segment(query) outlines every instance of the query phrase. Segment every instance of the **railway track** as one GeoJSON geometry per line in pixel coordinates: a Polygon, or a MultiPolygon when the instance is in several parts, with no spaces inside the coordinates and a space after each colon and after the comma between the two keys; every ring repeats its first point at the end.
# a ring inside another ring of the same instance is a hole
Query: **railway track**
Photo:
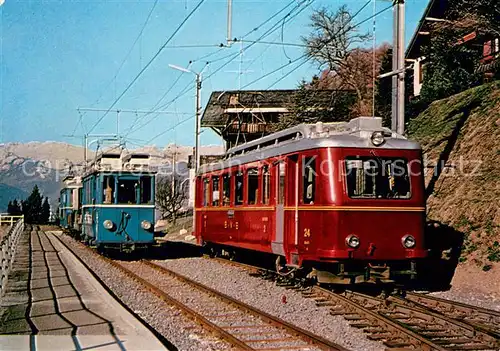
{"type": "Polygon", "coordinates": [[[415,348],[431,350],[496,350],[500,349],[499,339],[478,329],[471,325],[425,308],[415,307],[389,299],[382,299],[354,292],[347,292],[340,294],[318,287],[313,287],[311,291],[303,293],[305,297],[314,298],[318,305],[329,306],[333,315],[342,315],[354,327],[361,329],[368,334],[369,339],[382,341],[386,346],[393,348],[415,348]]]}
{"type": "Polygon", "coordinates": [[[345,350],[344,348],[329,341],[268,314],[188,278],[150,261],[143,261],[134,263],[114,262],[113,264],[118,266],[132,278],[138,280],[143,284],[154,291],[157,295],[174,304],[190,315],[205,326],[239,349],[249,350],[345,350]],[[156,286],[152,281],[159,282],[158,273],[161,277],[161,287],[156,286]],[[140,272],[140,276],[136,273],[140,272]]]}
{"type": "Polygon", "coordinates": [[[487,333],[499,339],[500,339],[500,312],[479,307],[427,295],[415,293],[407,293],[405,298],[397,298],[397,301],[403,301],[408,304],[417,307],[430,309],[454,319],[473,325],[476,329],[487,333]]]}
{"type": "MultiPolygon", "coordinates": [[[[118,269],[128,277],[138,282],[148,290],[167,303],[177,307],[185,314],[196,322],[193,328],[201,324],[203,328],[210,331],[239,350],[340,350],[345,351],[346,349],[336,344],[243,303],[188,278],[169,270],[150,261],[115,261],[99,255],[97,256],[118,269]]],[[[68,246],[63,244],[70,250],[68,246]]]]}
{"type": "MultiPolygon", "coordinates": [[[[400,349],[443,350],[500,350],[500,337],[496,332],[499,326],[498,319],[500,313],[429,296],[411,293],[405,298],[392,296],[386,299],[379,298],[354,292],[336,293],[318,286],[305,288],[290,282],[284,286],[301,291],[305,298],[315,299],[317,306],[329,308],[332,315],[341,315],[354,327],[367,333],[369,339],[379,341],[389,348],[400,349]]],[[[249,270],[252,275],[259,275],[268,280],[272,272],[249,265],[223,259],[215,258],[220,262],[249,270]]]]}

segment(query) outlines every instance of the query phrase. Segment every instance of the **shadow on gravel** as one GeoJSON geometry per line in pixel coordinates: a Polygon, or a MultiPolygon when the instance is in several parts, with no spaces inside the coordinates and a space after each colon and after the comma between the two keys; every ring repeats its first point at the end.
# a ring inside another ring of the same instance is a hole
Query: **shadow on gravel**
{"type": "Polygon", "coordinates": [[[202,257],[202,247],[200,246],[190,244],[181,242],[168,241],[158,246],[155,246],[149,249],[145,254],[145,258],[157,260],[172,259],[194,257],[202,257]]]}
{"type": "Polygon", "coordinates": [[[419,267],[419,274],[420,278],[415,289],[419,290],[436,291],[443,291],[451,289],[451,282],[458,264],[462,249],[464,240],[464,233],[460,232],[449,226],[437,221],[431,220],[427,222],[425,237],[427,246],[430,250],[429,259],[419,267]]]}
{"type": "Polygon", "coordinates": [[[160,260],[184,258],[195,257],[202,257],[202,249],[200,246],[179,242],[165,242],[161,244],[152,246],[145,249],[140,249],[130,252],[121,252],[118,250],[110,250],[100,253],[111,259],[126,261],[135,261],[143,259],[154,260],[160,260]]]}

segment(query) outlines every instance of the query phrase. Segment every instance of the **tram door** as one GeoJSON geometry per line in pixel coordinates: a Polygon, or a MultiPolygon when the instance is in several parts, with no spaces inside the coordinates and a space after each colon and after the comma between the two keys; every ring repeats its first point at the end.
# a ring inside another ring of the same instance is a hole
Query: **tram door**
{"type": "Polygon", "coordinates": [[[287,250],[290,254],[289,260],[288,264],[298,264],[293,258],[297,258],[298,242],[298,206],[299,184],[299,159],[298,155],[293,155],[288,157],[287,158],[287,169],[285,183],[285,243],[287,250]]]}
{"type": "Polygon", "coordinates": [[[275,169],[275,185],[276,213],[275,224],[276,224],[274,241],[273,239],[272,244],[272,250],[274,254],[285,255],[284,244],[284,220],[285,212],[284,214],[285,196],[286,172],[286,163],[283,159],[276,164],[275,169]]]}
{"type": "Polygon", "coordinates": [[[272,244],[274,253],[283,255],[287,252],[297,252],[297,238],[298,216],[297,202],[298,196],[298,156],[291,156],[284,160],[280,161],[277,165],[276,190],[276,231],[275,240],[272,244]]]}

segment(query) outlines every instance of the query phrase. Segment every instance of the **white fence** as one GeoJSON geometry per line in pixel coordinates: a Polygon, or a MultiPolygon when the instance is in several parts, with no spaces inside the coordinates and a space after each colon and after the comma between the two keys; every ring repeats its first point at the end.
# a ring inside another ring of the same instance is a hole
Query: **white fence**
{"type": "Polygon", "coordinates": [[[8,234],[4,236],[1,240],[0,247],[1,272],[0,285],[0,297],[4,294],[9,273],[13,263],[18,245],[19,239],[24,230],[24,218],[21,217],[9,230],[8,234]]]}
{"type": "Polygon", "coordinates": [[[3,225],[8,225],[12,226],[19,220],[24,218],[24,216],[23,215],[19,215],[15,216],[16,215],[11,215],[4,213],[0,213],[0,226],[3,225]]]}

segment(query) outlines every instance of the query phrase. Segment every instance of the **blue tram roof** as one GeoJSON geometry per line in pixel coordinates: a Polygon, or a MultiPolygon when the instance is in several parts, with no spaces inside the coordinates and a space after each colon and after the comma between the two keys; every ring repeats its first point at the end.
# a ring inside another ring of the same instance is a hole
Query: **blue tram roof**
{"type": "Polygon", "coordinates": [[[103,173],[138,174],[142,175],[145,174],[155,174],[156,172],[150,164],[151,155],[146,153],[128,153],[123,150],[119,150],[114,152],[104,152],[97,156],[95,160],[91,163],[88,172],[84,175],[84,179],[92,174],[103,173]]]}

